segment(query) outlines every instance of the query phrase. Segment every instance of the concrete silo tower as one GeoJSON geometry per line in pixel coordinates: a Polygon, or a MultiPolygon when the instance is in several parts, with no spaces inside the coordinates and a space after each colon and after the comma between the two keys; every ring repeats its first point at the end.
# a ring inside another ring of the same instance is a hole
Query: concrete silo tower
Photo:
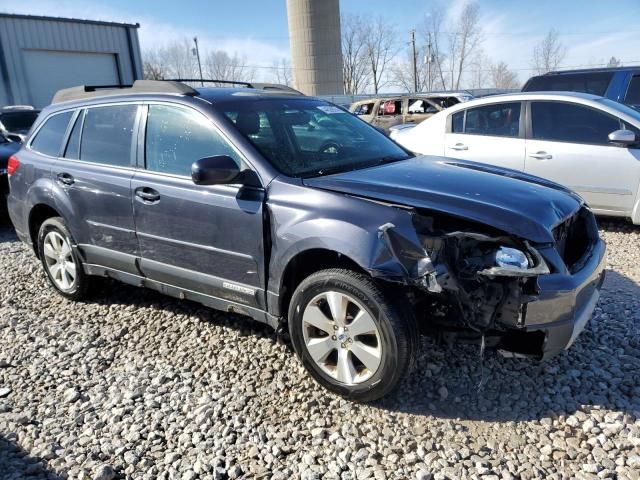
{"type": "Polygon", "coordinates": [[[287,0],[289,33],[294,80],[296,88],[308,95],[320,95],[343,94],[342,60],[339,0],[287,0]]]}

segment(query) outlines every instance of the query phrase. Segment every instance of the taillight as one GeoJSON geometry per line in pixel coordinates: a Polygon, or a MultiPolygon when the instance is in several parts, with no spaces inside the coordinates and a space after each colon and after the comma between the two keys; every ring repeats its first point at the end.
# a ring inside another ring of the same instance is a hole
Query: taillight
{"type": "Polygon", "coordinates": [[[7,172],[9,176],[13,174],[18,168],[20,164],[18,158],[15,156],[11,156],[8,161],[7,168],[7,172]]]}

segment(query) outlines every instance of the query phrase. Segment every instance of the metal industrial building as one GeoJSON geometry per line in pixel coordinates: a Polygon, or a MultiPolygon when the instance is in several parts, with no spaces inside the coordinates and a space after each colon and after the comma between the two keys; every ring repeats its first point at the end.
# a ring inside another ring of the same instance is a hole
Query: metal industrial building
{"type": "Polygon", "coordinates": [[[343,83],[340,16],[339,0],[287,0],[288,20],[294,83],[297,89],[308,95],[334,95],[343,93],[343,83]]]}
{"type": "Polygon", "coordinates": [[[58,89],[83,84],[102,85],[131,84],[134,80],[142,78],[143,72],[138,35],[139,24],[130,24],[0,13],[0,105],[25,104],[41,107],[46,106],[58,89]]]}

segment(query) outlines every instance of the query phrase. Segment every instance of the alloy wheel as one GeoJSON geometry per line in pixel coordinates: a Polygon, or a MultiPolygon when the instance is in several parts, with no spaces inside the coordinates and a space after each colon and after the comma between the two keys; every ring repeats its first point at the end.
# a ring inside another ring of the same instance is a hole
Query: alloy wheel
{"type": "Polygon", "coordinates": [[[65,291],[72,289],[75,284],[77,276],[77,267],[76,262],[73,256],[71,247],[66,238],[56,231],[50,231],[45,235],[43,246],[43,252],[46,265],[52,279],[58,288],[65,291]]]}
{"type": "Polygon", "coordinates": [[[314,297],[305,308],[302,319],[304,341],[309,354],[318,367],[329,376],[346,385],[355,385],[366,381],[374,375],[380,366],[383,356],[381,336],[377,326],[371,314],[358,303],[352,296],[336,291],[326,291],[314,297]]]}

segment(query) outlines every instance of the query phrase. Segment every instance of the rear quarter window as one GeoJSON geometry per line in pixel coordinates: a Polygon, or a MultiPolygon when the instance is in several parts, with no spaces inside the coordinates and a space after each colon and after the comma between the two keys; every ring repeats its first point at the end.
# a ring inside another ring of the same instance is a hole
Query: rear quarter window
{"type": "Polygon", "coordinates": [[[72,116],[73,112],[69,111],[53,115],[46,120],[41,128],[39,129],[30,145],[31,149],[35,151],[49,156],[56,157],[60,154],[63,140],[70,120],[72,116]]]}

